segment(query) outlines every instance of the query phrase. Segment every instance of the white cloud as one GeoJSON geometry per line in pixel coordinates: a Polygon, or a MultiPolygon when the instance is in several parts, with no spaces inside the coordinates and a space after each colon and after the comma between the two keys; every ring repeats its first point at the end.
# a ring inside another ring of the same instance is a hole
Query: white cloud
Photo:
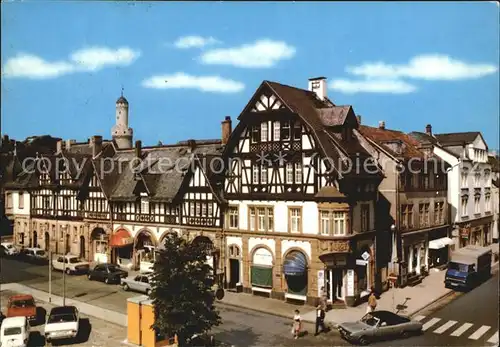
{"type": "Polygon", "coordinates": [[[77,66],[86,71],[95,71],[108,66],[127,66],[131,64],[140,56],[140,52],[127,47],[122,47],[115,50],[105,47],[91,47],[76,51],[71,54],[71,59],[77,66]]]}
{"type": "Polygon", "coordinates": [[[2,69],[2,76],[8,78],[17,78],[44,79],[54,78],[71,72],[74,70],[74,66],[68,62],[62,61],[48,62],[37,56],[23,53],[19,53],[18,55],[7,60],[2,69]]]}
{"type": "Polygon", "coordinates": [[[220,41],[212,37],[205,37],[194,35],[190,36],[187,36],[181,37],[176,40],[174,44],[175,47],[180,49],[197,48],[202,48],[206,46],[213,45],[220,43],[222,43],[220,41]]]}
{"type": "Polygon", "coordinates": [[[367,63],[354,67],[349,67],[345,70],[354,75],[363,76],[371,78],[383,78],[387,79],[408,78],[430,80],[452,80],[471,79],[478,78],[495,73],[498,69],[495,65],[483,63],[469,63],[455,59],[445,55],[433,54],[417,56],[413,58],[406,64],[389,64],[382,62],[367,63]]]}
{"type": "Polygon", "coordinates": [[[142,83],[143,87],[158,89],[195,89],[206,92],[225,93],[236,93],[242,91],[245,86],[243,83],[229,79],[226,79],[219,76],[195,76],[186,74],[182,72],[169,75],[156,75],[146,79],[142,83]]]}
{"type": "Polygon", "coordinates": [[[383,80],[379,79],[367,80],[354,80],[336,79],[330,84],[330,88],[347,94],[364,93],[380,93],[401,94],[405,94],[413,92],[417,90],[416,86],[400,80],[383,80]]]}
{"type": "Polygon", "coordinates": [[[126,66],[131,64],[140,56],[140,52],[131,49],[127,47],[123,47],[116,49],[112,49],[104,47],[90,47],[73,52],[67,61],[47,61],[40,57],[32,54],[21,53],[7,60],[2,69],[2,76],[6,78],[50,79],[54,78],[67,74],[79,72],[96,71],[109,66],[126,66]]]}
{"type": "Polygon", "coordinates": [[[221,48],[209,50],[201,55],[200,59],[202,63],[216,65],[230,65],[245,68],[269,68],[275,65],[281,60],[290,59],[295,55],[296,51],[295,47],[289,45],[285,42],[281,41],[275,41],[267,39],[262,39],[251,44],[247,44],[231,48],[221,48]]]}

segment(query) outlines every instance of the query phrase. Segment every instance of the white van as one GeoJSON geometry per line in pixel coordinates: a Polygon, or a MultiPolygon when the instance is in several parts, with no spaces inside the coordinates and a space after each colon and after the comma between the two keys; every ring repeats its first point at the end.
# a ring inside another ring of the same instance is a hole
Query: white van
{"type": "Polygon", "coordinates": [[[30,331],[30,326],[26,317],[10,317],[4,319],[1,326],[0,331],[0,346],[24,347],[28,346],[30,331]]]}

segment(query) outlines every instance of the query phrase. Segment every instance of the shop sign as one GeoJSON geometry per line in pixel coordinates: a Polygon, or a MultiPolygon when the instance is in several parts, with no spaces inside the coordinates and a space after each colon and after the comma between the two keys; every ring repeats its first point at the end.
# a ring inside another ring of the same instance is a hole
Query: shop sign
{"type": "Polygon", "coordinates": [[[354,296],[354,270],[350,269],[348,269],[347,272],[347,296],[354,296]]]}
{"type": "Polygon", "coordinates": [[[339,267],[345,267],[347,264],[347,257],[344,255],[336,255],[334,256],[329,256],[324,262],[324,264],[328,267],[332,268],[339,267]]]}
{"type": "Polygon", "coordinates": [[[365,251],[361,256],[363,259],[363,260],[367,261],[370,257],[370,254],[369,253],[365,251]]]}
{"type": "Polygon", "coordinates": [[[359,259],[356,259],[356,265],[365,266],[368,264],[368,261],[359,259]]]}

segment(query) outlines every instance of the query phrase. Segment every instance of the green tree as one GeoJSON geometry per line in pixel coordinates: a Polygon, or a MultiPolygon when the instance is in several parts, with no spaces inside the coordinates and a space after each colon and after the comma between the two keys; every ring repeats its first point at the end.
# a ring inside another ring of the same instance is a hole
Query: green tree
{"type": "Polygon", "coordinates": [[[161,335],[172,338],[177,333],[180,345],[185,345],[187,340],[195,334],[201,335],[210,331],[212,327],[221,324],[219,313],[214,306],[215,297],[212,288],[213,282],[211,265],[206,264],[207,247],[203,244],[190,242],[172,232],[164,239],[164,249],[160,250],[154,266],[151,297],[153,301],[155,313],[155,321],[152,327],[161,335]]]}

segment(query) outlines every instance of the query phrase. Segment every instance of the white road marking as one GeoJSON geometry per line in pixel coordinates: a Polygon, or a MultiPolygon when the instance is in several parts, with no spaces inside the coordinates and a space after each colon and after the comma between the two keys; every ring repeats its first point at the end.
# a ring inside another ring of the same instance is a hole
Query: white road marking
{"type": "Polygon", "coordinates": [[[424,331],[426,330],[441,320],[441,318],[432,318],[432,319],[425,323],[423,326],[422,330],[424,331]]]}
{"type": "Polygon", "coordinates": [[[469,339],[477,340],[488,331],[491,327],[489,326],[483,325],[474,333],[470,336],[469,335],[469,339]]]}
{"type": "Polygon", "coordinates": [[[487,342],[490,343],[495,344],[493,345],[498,345],[499,341],[499,332],[497,329],[497,332],[492,336],[491,337],[487,342]]]}
{"type": "Polygon", "coordinates": [[[461,335],[473,325],[474,324],[468,323],[464,323],[461,327],[454,331],[450,336],[459,336],[461,335]]]}
{"type": "Polygon", "coordinates": [[[434,333],[439,334],[441,334],[457,323],[457,321],[449,320],[451,321],[449,321],[434,331],[434,333]]]}
{"type": "Polygon", "coordinates": [[[411,320],[420,321],[426,317],[422,315],[419,315],[413,318],[411,318],[413,319],[411,320]]]}

